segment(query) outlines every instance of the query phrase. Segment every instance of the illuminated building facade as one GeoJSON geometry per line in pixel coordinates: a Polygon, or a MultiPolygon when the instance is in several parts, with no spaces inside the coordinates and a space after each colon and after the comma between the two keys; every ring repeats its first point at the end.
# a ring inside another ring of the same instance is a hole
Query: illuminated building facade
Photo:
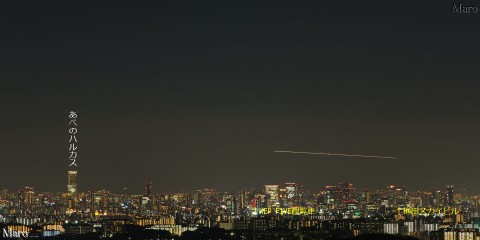
{"type": "Polygon", "coordinates": [[[67,186],[68,192],[69,193],[73,195],[77,193],[77,171],[68,171],[68,182],[67,186]]]}
{"type": "Polygon", "coordinates": [[[454,186],[452,185],[446,185],[445,200],[445,204],[448,206],[453,206],[454,204],[454,186]]]}
{"type": "Polygon", "coordinates": [[[279,185],[265,185],[265,194],[270,196],[269,197],[270,205],[277,205],[279,201],[279,185]]]}

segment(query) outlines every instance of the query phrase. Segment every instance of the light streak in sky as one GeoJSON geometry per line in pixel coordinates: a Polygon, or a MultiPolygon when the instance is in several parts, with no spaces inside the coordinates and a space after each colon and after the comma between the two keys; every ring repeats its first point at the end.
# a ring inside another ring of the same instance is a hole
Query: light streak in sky
{"type": "Polygon", "coordinates": [[[336,153],[316,152],[299,151],[279,150],[275,150],[272,152],[279,153],[283,153],[298,154],[317,155],[335,156],[352,157],[372,158],[387,159],[398,159],[397,157],[385,156],[370,155],[352,154],[336,153]]]}

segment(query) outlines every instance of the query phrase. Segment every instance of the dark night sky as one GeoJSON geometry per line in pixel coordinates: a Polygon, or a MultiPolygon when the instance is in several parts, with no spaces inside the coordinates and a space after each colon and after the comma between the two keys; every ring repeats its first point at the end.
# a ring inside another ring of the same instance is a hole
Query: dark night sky
{"type": "Polygon", "coordinates": [[[28,185],[47,191],[66,191],[66,173],[68,162],[68,111],[75,110],[79,115],[79,191],[106,188],[118,192],[125,186],[132,192],[142,192],[145,179],[152,178],[154,192],[210,187],[231,191],[288,181],[300,182],[313,190],[342,181],[350,181],[358,187],[384,188],[388,183],[406,185],[409,190],[426,189],[451,183],[479,194],[480,126],[480,13],[469,15],[453,15],[451,0],[430,1],[276,1],[206,1],[106,2],[89,4],[84,2],[2,1],[0,7],[0,157],[1,165],[0,186],[12,189],[28,185]],[[294,155],[273,153],[273,149],[396,156],[399,160],[294,155]]]}

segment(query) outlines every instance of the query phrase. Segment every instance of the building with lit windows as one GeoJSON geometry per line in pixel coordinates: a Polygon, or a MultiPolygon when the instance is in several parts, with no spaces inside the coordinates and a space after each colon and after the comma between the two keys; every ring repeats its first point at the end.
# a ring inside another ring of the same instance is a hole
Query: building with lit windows
{"type": "Polygon", "coordinates": [[[276,205],[275,206],[279,203],[279,185],[265,185],[265,194],[270,196],[269,197],[270,205],[272,206],[276,205]]]}
{"type": "Polygon", "coordinates": [[[77,171],[68,171],[68,182],[67,186],[68,192],[69,193],[73,195],[77,193],[77,171]]]}

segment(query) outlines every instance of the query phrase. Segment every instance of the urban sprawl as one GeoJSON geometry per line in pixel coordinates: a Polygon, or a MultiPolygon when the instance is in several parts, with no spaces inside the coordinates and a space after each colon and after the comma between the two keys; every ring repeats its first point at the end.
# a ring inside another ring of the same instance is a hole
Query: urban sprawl
{"type": "Polygon", "coordinates": [[[157,234],[156,240],[161,238],[177,239],[202,230],[207,231],[220,230],[224,239],[322,239],[350,237],[369,234],[388,234],[400,236],[409,236],[421,239],[480,239],[479,228],[479,207],[480,195],[467,194],[451,185],[444,186],[427,191],[410,191],[404,186],[387,185],[381,189],[356,189],[352,183],[341,183],[323,187],[321,191],[313,192],[296,183],[270,184],[258,189],[246,189],[236,192],[223,192],[212,189],[163,193],[152,192],[152,182],[148,180],[144,183],[144,192],[140,194],[113,193],[107,190],[77,191],[77,171],[68,171],[68,190],[63,193],[36,192],[35,188],[29,187],[11,191],[5,188],[1,191],[0,210],[0,220],[3,230],[3,237],[10,237],[15,233],[42,238],[69,236],[76,236],[80,240],[84,236],[95,236],[101,238],[115,238],[133,229],[157,234]]]}

